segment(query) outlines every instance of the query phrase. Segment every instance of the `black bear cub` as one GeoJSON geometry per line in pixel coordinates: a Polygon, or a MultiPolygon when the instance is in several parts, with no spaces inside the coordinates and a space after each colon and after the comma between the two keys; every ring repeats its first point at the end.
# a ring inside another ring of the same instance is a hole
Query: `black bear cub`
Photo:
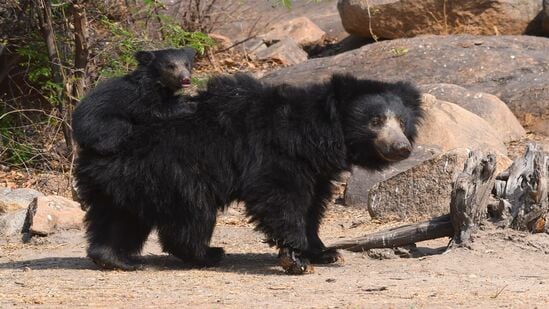
{"type": "Polygon", "coordinates": [[[191,85],[191,72],[196,51],[190,48],[149,51],[140,51],[134,54],[139,66],[134,71],[124,76],[107,80],[101,83],[87,94],[78,105],[73,114],[73,134],[75,139],[80,147],[93,150],[100,154],[106,154],[113,153],[119,150],[119,146],[129,137],[136,124],[145,124],[159,120],[164,120],[191,112],[194,107],[180,99],[176,92],[191,85]]]}
{"type": "Polygon", "coordinates": [[[332,192],[332,181],[354,164],[371,169],[380,169],[393,162],[408,158],[422,114],[419,90],[407,83],[389,83],[360,79],[347,75],[334,75],[329,81],[301,87],[286,85],[267,85],[246,74],[211,78],[204,92],[186,99],[196,103],[196,111],[175,119],[140,127],[134,131],[120,152],[105,157],[82,148],[78,158],[75,173],[79,186],[79,194],[89,207],[86,216],[89,257],[101,267],[131,270],[138,267],[134,260],[152,229],[156,227],[163,250],[185,261],[198,266],[210,266],[219,262],[225,251],[209,246],[216,221],[217,212],[234,201],[245,202],[247,215],[266,236],[269,243],[279,249],[280,264],[288,273],[301,274],[312,270],[311,263],[332,263],[342,258],[337,251],[326,247],[318,235],[319,227],[332,192]]]}

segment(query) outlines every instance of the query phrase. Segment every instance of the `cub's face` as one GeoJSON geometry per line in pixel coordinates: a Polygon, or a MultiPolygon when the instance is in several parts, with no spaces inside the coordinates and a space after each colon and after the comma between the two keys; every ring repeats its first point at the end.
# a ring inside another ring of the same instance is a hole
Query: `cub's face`
{"type": "Polygon", "coordinates": [[[386,83],[373,81],[352,79],[343,84],[348,92],[340,99],[345,101],[340,103],[343,111],[341,119],[344,133],[348,159],[352,164],[371,169],[380,169],[391,163],[408,158],[412,152],[414,139],[416,135],[416,128],[422,116],[422,111],[420,107],[420,93],[411,85],[404,83],[386,83]]]}
{"type": "Polygon", "coordinates": [[[191,48],[183,48],[179,49],[169,49],[153,51],[143,51],[137,52],[135,56],[140,65],[146,66],[158,75],[160,83],[174,91],[191,86],[191,78],[192,68],[196,51],[191,48]]]}

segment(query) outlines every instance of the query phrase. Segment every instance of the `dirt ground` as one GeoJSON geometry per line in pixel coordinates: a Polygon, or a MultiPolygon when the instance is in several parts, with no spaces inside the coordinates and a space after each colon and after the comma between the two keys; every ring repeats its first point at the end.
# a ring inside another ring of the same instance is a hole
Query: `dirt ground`
{"type": "MultiPolygon", "coordinates": [[[[400,258],[382,250],[377,253],[386,259],[371,258],[367,253],[343,252],[346,262],[330,266],[316,266],[314,273],[301,276],[290,276],[283,273],[277,262],[275,251],[262,242],[262,235],[253,231],[242,214],[241,208],[235,207],[220,215],[212,245],[225,247],[228,254],[219,267],[204,269],[193,269],[173,258],[162,253],[153,234],[143,253],[146,270],[133,272],[99,271],[90,260],[85,258],[85,240],[81,231],[69,231],[46,238],[36,238],[27,245],[16,242],[0,244],[0,308],[37,306],[44,307],[150,307],[161,308],[171,306],[185,307],[230,308],[266,307],[279,308],[343,308],[354,307],[391,308],[415,307],[549,308],[549,234],[532,235],[508,230],[496,230],[488,225],[478,233],[472,250],[460,249],[442,254],[448,239],[419,243],[411,258],[400,258]]],[[[365,210],[332,205],[322,228],[321,235],[328,244],[341,238],[353,237],[391,226],[371,221],[365,210]]]]}

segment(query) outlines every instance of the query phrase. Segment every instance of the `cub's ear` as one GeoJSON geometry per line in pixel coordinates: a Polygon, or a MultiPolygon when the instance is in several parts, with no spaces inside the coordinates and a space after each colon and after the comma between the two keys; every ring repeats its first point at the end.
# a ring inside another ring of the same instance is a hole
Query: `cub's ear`
{"type": "Polygon", "coordinates": [[[355,92],[355,90],[357,83],[357,78],[349,74],[334,74],[331,79],[331,83],[334,94],[335,99],[340,102],[344,101],[351,98],[355,92]]]}
{"type": "Polygon", "coordinates": [[[181,48],[181,52],[182,51],[186,54],[187,54],[190,60],[193,61],[195,57],[197,52],[194,48],[190,47],[183,47],[185,48],[181,48]]]}
{"type": "Polygon", "coordinates": [[[149,51],[139,51],[134,54],[135,59],[138,61],[139,65],[148,65],[154,60],[155,56],[153,52],[149,51]]]}

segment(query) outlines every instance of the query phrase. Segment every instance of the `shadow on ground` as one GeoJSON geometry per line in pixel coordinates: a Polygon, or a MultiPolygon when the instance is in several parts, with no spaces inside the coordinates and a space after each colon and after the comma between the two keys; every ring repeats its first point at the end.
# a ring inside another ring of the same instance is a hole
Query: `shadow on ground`
{"type": "MultiPolygon", "coordinates": [[[[277,275],[283,273],[281,268],[277,266],[277,258],[275,254],[261,253],[263,254],[243,253],[227,254],[219,265],[209,269],[217,271],[234,273],[247,274],[277,275]]],[[[56,269],[74,269],[78,270],[83,269],[96,270],[100,270],[90,259],[83,257],[49,257],[45,258],[33,259],[12,262],[0,263],[0,269],[22,269],[29,268],[33,270],[56,269]]],[[[193,266],[169,255],[147,255],[139,258],[144,267],[144,270],[155,270],[159,271],[172,270],[188,270],[193,269],[193,266]]]]}

